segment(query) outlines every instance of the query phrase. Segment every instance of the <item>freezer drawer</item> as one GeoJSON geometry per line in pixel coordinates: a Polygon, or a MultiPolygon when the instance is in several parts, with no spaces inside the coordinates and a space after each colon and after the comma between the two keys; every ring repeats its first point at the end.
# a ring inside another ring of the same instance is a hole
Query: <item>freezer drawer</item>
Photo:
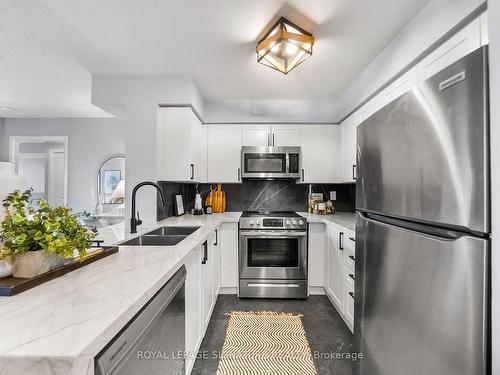
{"type": "Polygon", "coordinates": [[[477,375],[486,374],[487,335],[487,265],[489,241],[485,239],[463,236],[453,240],[435,237],[365,218],[358,213],[356,232],[355,329],[355,346],[366,357],[358,363],[357,374],[370,375],[415,375],[428,374],[451,375],[477,375]]]}
{"type": "Polygon", "coordinates": [[[381,109],[357,128],[357,165],[356,204],[358,210],[381,213],[391,216],[409,218],[423,222],[436,223],[483,233],[490,233],[489,216],[488,129],[486,49],[481,48],[445,69],[381,109]]]}

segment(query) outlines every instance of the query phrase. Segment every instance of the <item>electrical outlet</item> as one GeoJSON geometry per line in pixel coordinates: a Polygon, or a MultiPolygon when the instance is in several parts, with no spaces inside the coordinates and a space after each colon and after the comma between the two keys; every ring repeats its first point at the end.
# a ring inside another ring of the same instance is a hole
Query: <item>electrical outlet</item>
{"type": "Polygon", "coordinates": [[[330,191],[330,199],[331,201],[335,201],[337,199],[336,196],[336,191],[330,191]]]}

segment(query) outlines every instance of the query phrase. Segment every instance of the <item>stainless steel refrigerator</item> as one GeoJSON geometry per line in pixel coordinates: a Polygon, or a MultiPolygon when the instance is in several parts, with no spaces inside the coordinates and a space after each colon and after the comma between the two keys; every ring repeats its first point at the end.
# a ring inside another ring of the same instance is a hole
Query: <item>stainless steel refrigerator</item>
{"type": "Polygon", "coordinates": [[[355,317],[355,347],[365,355],[357,364],[356,373],[366,375],[480,375],[488,372],[488,292],[490,235],[488,101],[487,50],[485,46],[468,55],[384,107],[357,128],[356,245],[355,317]]]}

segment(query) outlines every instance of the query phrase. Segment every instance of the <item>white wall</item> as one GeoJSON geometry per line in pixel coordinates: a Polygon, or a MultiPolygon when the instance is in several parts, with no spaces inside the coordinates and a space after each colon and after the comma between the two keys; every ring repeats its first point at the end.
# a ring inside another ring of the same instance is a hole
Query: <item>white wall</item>
{"type": "MultiPolygon", "coordinates": [[[[128,76],[94,76],[92,87],[92,103],[119,117],[123,122],[123,133],[125,138],[127,154],[126,171],[127,176],[126,189],[128,196],[137,183],[147,180],[156,181],[156,129],[158,104],[165,104],[175,105],[192,104],[199,113],[203,116],[203,102],[191,76],[144,76],[130,75],[128,76]]],[[[156,221],[156,192],[150,187],[143,187],[137,195],[137,208],[140,212],[143,223],[156,221]]],[[[130,199],[126,199],[126,217],[130,217],[130,199]]]]}
{"type": "Polygon", "coordinates": [[[492,335],[492,374],[496,375],[500,375],[500,238],[500,169],[498,168],[500,165],[500,0],[488,0],[489,34],[490,43],[489,46],[490,61],[489,65],[490,73],[490,128],[491,150],[491,179],[492,205],[491,209],[492,219],[492,335]]]}
{"type": "Polygon", "coordinates": [[[337,109],[337,121],[343,118],[364,100],[393,77],[468,15],[486,1],[484,0],[431,0],[398,35],[371,63],[340,97],[337,109]]]}
{"type": "Polygon", "coordinates": [[[8,160],[8,137],[16,135],[21,136],[36,136],[40,135],[53,136],[68,136],[68,204],[75,212],[92,209],[91,187],[96,188],[96,176],[99,165],[106,156],[119,153],[125,153],[125,138],[123,132],[123,123],[118,119],[4,119],[4,136],[0,141],[0,160],[8,160]]]}
{"type": "Polygon", "coordinates": [[[2,118],[0,118],[0,161],[8,161],[8,157],[6,160],[4,157],[4,119],[2,118]]]}
{"type": "Polygon", "coordinates": [[[265,123],[276,122],[330,123],[335,122],[337,115],[337,102],[330,100],[224,100],[220,101],[205,101],[205,112],[204,121],[210,123],[218,123],[261,122],[265,123]]]}

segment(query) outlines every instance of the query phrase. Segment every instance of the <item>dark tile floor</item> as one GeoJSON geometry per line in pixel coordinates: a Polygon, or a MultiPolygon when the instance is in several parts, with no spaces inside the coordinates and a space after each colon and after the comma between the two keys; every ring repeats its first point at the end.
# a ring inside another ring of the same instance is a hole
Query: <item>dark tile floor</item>
{"type": "MultiPolygon", "coordinates": [[[[303,323],[307,337],[313,353],[352,352],[352,337],[351,333],[329,301],[326,296],[311,296],[306,300],[255,299],[239,299],[234,295],[220,295],[215,308],[200,349],[200,355],[196,361],[191,375],[207,375],[216,374],[217,370],[218,360],[212,353],[221,351],[229,318],[225,314],[233,310],[250,311],[273,311],[303,313],[303,323]]],[[[318,375],[352,375],[352,361],[344,359],[323,359],[315,358],[314,360],[318,375]]]]}

